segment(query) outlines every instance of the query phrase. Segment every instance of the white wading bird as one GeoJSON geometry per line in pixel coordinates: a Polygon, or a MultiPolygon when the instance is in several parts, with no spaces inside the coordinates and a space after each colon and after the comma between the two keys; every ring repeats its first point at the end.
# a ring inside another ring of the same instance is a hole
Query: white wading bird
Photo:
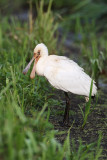
{"type": "MultiPolygon", "coordinates": [[[[35,73],[36,73],[41,76],[45,76],[52,86],[56,88],[64,91],[66,99],[66,106],[65,110],[63,123],[68,123],[69,121],[69,109],[70,103],[69,98],[67,92],[70,92],[75,94],[82,95],[86,96],[88,99],[90,91],[90,87],[92,79],[84,72],[83,68],[81,68],[78,64],[66,57],[62,56],[52,55],[48,55],[48,50],[46,46],[42,43],[36,46],[34,50],[34,55],[30,62],[29,63],[23,71],[23,74],[26,74],[32,62],[34,61],[34,65],[31,73],[30,76],[31,79],[35,78],[35,73]]],[[[94,81],[93,80],[92,96],[96,95],[97,89],[97,88],[94,81]]]]}

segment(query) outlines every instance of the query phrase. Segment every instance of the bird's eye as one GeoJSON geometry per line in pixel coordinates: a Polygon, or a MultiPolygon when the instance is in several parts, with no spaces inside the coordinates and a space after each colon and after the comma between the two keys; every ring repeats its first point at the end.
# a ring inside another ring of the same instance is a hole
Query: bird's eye
{"type": "Polygon", "coordinates": [[[40,51],[36,52],[39,54],[37,55],[40,55],[40,51]]]}

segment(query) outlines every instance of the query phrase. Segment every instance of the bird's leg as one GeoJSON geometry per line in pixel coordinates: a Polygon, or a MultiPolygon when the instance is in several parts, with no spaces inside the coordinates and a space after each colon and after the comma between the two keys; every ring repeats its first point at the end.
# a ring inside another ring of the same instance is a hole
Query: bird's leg
{"type": "Polygon", "coordinates": [[[66,103],[66,108],[65,109],[63,123],[65,124],[69,124],[69,114],[70,100],[67,92],[63,92],[65,93],[66,103]]]}

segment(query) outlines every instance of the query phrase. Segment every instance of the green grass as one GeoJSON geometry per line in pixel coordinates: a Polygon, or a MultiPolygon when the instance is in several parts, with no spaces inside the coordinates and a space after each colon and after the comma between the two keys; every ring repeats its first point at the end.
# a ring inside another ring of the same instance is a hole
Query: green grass
{"type": "Polygon", "coordinates": [[[55,47],[56,49],[57,39],[57,34],[58,24],[55,20],[54,15],[53,17],[53,12],[51,11],[52,1],[53,0],[50,0],[49,4],[46,11],[44,11],[44,5],[45,1],[43,0],[41,0],[40,3],[36,3],[37,15],[36,21],[35,19],[32,29],[33,27],[33,31],[32,35],[35,40],[36,45],[37,44],[42,42],[43,43],[47,45],[49,50],[49,53],[52,54],[57,54],[56,50],[55,47]]]}
{"type": "MultiPolygon", "coordinates": [[[[85,110],[84,112],[82,108],[79,104],[79,107],[81,111],[83,117],[83,121],[82,128],[83,129],[87,122],[87,121],[89,114],[91,114],[92,111],[91,108],[92,96],[91,98],[93,85],[93,79],[91,82],[90,88],[89,99],[87,103],[86,101],[85,110]]],[[[93,107],[93,111],[96,105],[98,100],[98,94],[97,92],[96,98],[96,102],[93,107]]]]}
{"type": "Polygon", "coordinates": [[[79,143],[79,148],[78,149],[76,148],[74,140],[72,142],[73,147],[73,151],[71,155],[72,159],[77,160],[84,160],[82,159],[86,160],[85,159],[91,160],[95,160],[93,159],[98,160],[100,157],[100,153],[101,155],[102,149],[100,148],[101,138],[102,140],[102,136],[103,135],[99,134],[99,139],[97,143],[94,142],[90,144],[88,144],[84,146],[80,138],[79,143]],[[97,145],[96,150],[95,152],[93,149],[93,147],[97,145]]]}
{"type": "Polygon", "coordinates": [[[31,80],[29,76],[30,70],[26,76],[22,75],[22,71],[31,57],[33,53],[33,49],[37,43],[42,41],[46,43],[49,47],[50,52],[56,49],[57,41],[58,37],[54,38],[54,35],[58,25],[54,20],[54,17],[51,10],[51,1],[50,3],[45,13],[44,14],[43,7],[43,1],[41,1],[40,9],[37,5],[38,11],[38,16],[32,31],[29,32],[29,26],[27,22],[22,24],[17,20],[11,17],[11,24],[8,20],[8,16],[1,19],[0,28],[0,160],[12,160],[16,159],[23,160],[45,160],[50,159],[61,160],[65,159],[78,160],[84,160],[90,157],[97,160],[101,155],[101,150],[100,146],[101,138],[100,136],[97,143],[95,143],[84,145],[80,139],[78,149],[75,149],[75,141],[70,140],[70,128],[68,134],[64,142],[64,144],[60,144],[56,139],[56,135],[61,133],[55,130],[53,125],[49,122],[50,112],[50,107],[56,105],[60,105],[59,101],[49,97],[53,95],[54,90],[48,83],[45,78],[36,76],[35,80],[31,80]],[[41,24],[43,19],[44,21],[43,25],[41,24]]]}
{"type": "Polygon", "coordinates": [[[85,25],[83,25],[79,17],[78,19],[77,17],[76,22],[75,28],[76,38],[77,36],[76,42],[81,46],[81,54],[84,56],[82,57],[86,62],[84,68],[86,67],[86,71],[87,69],[89,73],[90,71],[90,74],[96,82],[97,86],[98,85],[98,81],[99,77],[101,74],[104,69],[105,71],[105,66],[107,58],[106,40],[106,32],[102,33],[98,33],[96,25],[94,20],[90,22],[89,22],[87,18],[85,21],[85,25]],[[78,37],[79,35],[80,37],[79,39],[78,37]],[[89,66],[91,67],[88,67],[89,66]]]}

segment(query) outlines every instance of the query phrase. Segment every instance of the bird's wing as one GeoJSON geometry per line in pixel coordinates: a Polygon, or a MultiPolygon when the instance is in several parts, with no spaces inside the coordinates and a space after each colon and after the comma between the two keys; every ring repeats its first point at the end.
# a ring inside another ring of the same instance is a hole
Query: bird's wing
{"type": "MultiPolygon", "coordinates": [[[[44,75],[48,80],[51,84],[53,86],[58,89],[60,89],[67,92],[71,92],[75,94],[89,96],[91,81],[91,79],[78,64],[71,60],[65,57],[61,56],[51,56],[47,62],[47,65],[45,69],[44,75]]],[[[92,95],[96,94],[96,88],[95,84],[93,84],[93,88],[92,95]]]]}

